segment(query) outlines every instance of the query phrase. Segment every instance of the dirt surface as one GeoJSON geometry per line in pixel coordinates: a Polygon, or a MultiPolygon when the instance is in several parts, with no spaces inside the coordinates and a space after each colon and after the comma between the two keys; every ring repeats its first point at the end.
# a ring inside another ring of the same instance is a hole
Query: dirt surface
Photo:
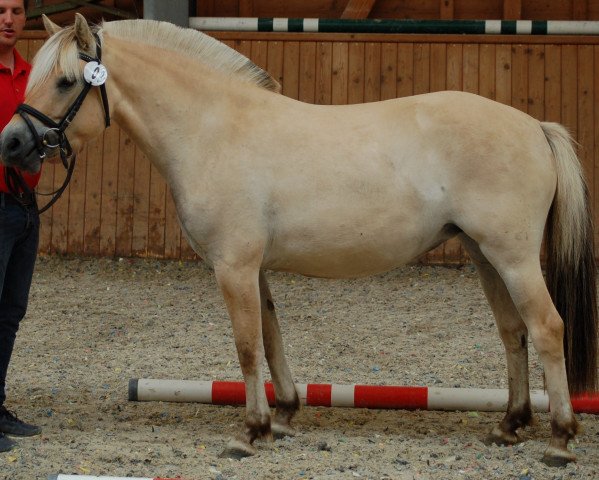
{"type": "MultiPolygon", "coordinates": [[[[212,272],[201,263],[160,262],[152,260],[118,260],[45,257],[38,260],[27,318],[22,325],[9,375],[8,406],[22,417],[43,426],[43,436],[18,440],[19,448],[0,456],[0,480],[41,480],[54,473],[146,477],[163,476],[196,479],[540,479],[599,478],[599,417],[578,414],[585,430],[572,445],[579,462],[557,470],[539,462],[550,436],[548,414],[538,414],[538,424],[522,433],[524,442],[514,447],[485,446],[481,441],[503,414],[467,412],[400,411],[304,407],[295,419],[298,436],[275,442],[259,442],[259,455],[239,461],[218,458],[230,436],[242,425],[244,408],[191,404],[127,402],[127,385],[130,378],[241,380],[229,321],[212,272]]],[[[411,266],[377,277],[347,281],[333,281],[270,273],[269,278],[279,316],[290,366],[297,383],[329,383],[506,388],[505,357],[492,317],[473,270],[411,266]]],[[[533,351],[531,358],[531,388],[542,388],[541,368],[533,351]]]]}

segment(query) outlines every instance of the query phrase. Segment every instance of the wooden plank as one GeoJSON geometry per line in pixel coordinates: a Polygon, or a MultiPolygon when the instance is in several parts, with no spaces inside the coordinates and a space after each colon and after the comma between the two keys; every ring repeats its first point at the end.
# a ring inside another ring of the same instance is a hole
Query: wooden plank
{"type": "Polygon", "coordinates": [[[430,44],[426,43],[427,44],[418,44],[414,45],[413,56],[413,94],[422,94],[430,92],[430,44]]]}
{"type": "Polygon", "coordinates": [[[364,19],[368,17],[373,7],[377,0],[349,0],[341,16],[342,19],[364,19]]]}
{"type": "Polygon", "coordinates": [[[132,240],[131,253],[136,256],[146,256],[148,252],[149,205],[151,174],[150,162],[140,149],[136,148],[135,155],[134,197],[132,231],[132,240]]]}
{"type": "Polygon", "coordinates": [[[454,0],[439,0],[439,19],[446,20],[450,20],[454,19],[454,0]]]}
{"type": "Polygon", "coordinates": [[[463,46],[460,44],[451,44],[447,46],[447,66],[446,70],[447,74],[446,83],[448,90],[453,90],[462,91],[463,87],[463,46]]]}
{"type": "Polygon", "coordinates": [[[398,62],[397,44],[391,43],[383,43],[381,46],[381,100],[396,98],[397,94],[397,78],[398,74],[397,70],[398,62]]]}
{"type": "Polygon", "coordinates": [[[265,69],[267,68],[268,53],[268,43],[260,40],[256,41],[250,42],[250,52],[249,57],[253,63],[262,68],[265,69]]]}
{"type": "MultiPolygon", "coordinates": [[[[68,187],[51,209],[41,215],[49,215],[52,223],[51,230],[51,246],[49,251],[63,254],[68,252],[68,210],[69,203],[68,199],[69,193],[68,187]]],[[[52,166],[53,174],[53,181],[52,192],[57,191],[63,184],[67,175],[67,171],[60,161],[52,166]]],[[[40,199],[38,198],[40,208],[43,208],[45,204],[51,200],[52,196],[44,196],[40,199]]],[[[49,167],[47,163],[44,168],[49,167]]]]}
{"type": "Polygon", "coordinates": [[[380,100],[381,96],[381,43],[367,43],[365,46],[364,69],[365,86],[364,87],[364,102],[372,102],[380,100]]]}
{"type": "Polygon", "coordinates": [[[589,0],[572,0],[572,16],[573,20],[588,20],[589,4],[589,0]]]}
{"type": "Polygon", "coordinates": [[[496,66],[495,70],[496,84],[496,100],[507,105],[511,105],[512,97],[512,51],[510,45],[496,45],[496,66]]]}
{"type": "Polygon", "coordinates": [[[243,55],[249,58],[251,57],[252,42],[257,40],[237,40],[233,43],[232,48],[233,48],[243,55]]]}
{"type": "Polygon", "coordinates": [[[528,58],[529,54],[528,50],[528,46],[518,45],[512,45],[512,98],[511,105],[516,108],[524,112],[527,112],[528,106],[528,58]]]}
{"type": "Polygon", "coordinates": [[[363,43],[350,43],[348,47],[348,103],[351,104],[364,103],[364,98],[365,79],[364,72],[364,63],[365,49],[363,43]]]}
{"type": "Polygon", "coordinates": [[[254,0],[239,0],[239,17],[253,17],[254,15],[254,0]]]}
{"type": "Polygon", "coordinates": [[[397,97],[404,97],[413,95],[414,91],[414,44],[401,44],[397,46],[397,83],[396,87],[397,97]]]}
{"type": "Polygon", "coordinates": [[[575,138],[578,139],[578,114],[577,110],[578,104],[577,100],[578,90],[577,80],[576,75],[572,73],[578,71],[577,45],[564,45],[562,48],[562,57],[561,84],[562,88],[561,95],[562,99],[561,106],[561,121],[570,131],[575,138]]]}
{"type": "Polygon", "coordinates": [[[170,188],[167,186],[166,195],[165,222],[164,256],[164,258],[181,258],[181,248],[182,234],[175,205],[170,188]]]}
{"type": "Polygon", "coordinates": [[[116,126],[112,126],[104,132],[104,143],[102,167],[102,179],[101,216],[100,241],[100,254],[104,256],[114,256],[116,251],[116,238],[118,191],[118,175],[120,139],[120,129],[116,126]]]}
{"type": "Polygon", "coordinates": [[[479,44],[463,45],[463,91],[478,94],[479,90],[479,44]]]}
{"type": "Polygon", "coordinates": [[[217,16],[215,9],[215,4],[218,0],[195,0],[196,6],[196,11],[198,16],[217,16]]]}
{"type": "Polygon", "coordinates": [[[100,229],[102,212],[101,211],[102,175],[103,139],[101,137],[88,142],[87,150],[87,169],[85,183],[84,235],[84,254],[89,255],[99,255],[100,251],[100,229]]]}
{"type": "Polygon", "coordinates": [[[180,258],[186,260],[190,260],[199,258],[183,234],[181,241],[181,254],[180,258]]]}
{"type": "Polygon", "coordinates": [[[77,155],[77,162],[69,185],[68,208],[68,225],[67,229],[68,233],[67,244],[68,253],[73,254],[84,254],[84,235],[85,213],[85,186],[87,171],[87,146],[77,155]]]}
{"type": "Polygon", "coordinates": [[[547,45],[545,48],[545,69],[544,73],[545,79],[544,108],[544,120],[554,122],[561,122],[561,46],[557,45],[547,45]]]}
{"type": "Polygon", "coordinates": [[[150,163],[150,183],[148,209],[148,227],[147,254],[152,257],[163,258],[165,250],[164,244],[165,240],[166,210],[166,183],[155,166],[150,163]]]}
{"type": "Polygon", "coordinates": [[[333,47],[331,42],[317,42],[316,61],[315,84],[315,103],[328,105],[332,103],[332,55],[333,47]]]}
{"type": "Polygon", "coordinates": [[[117,202],[117,222],[116,227],[115,250],[116,255],[124,256],[128,256],[132,255],[132,243],[134,200],[135,170],[135,154],[136,148],[131,138],[123,131],[120,133],[119,164],[117,179],[117,189],[118,193],[117,202]]]}
{"type": "Polygon", "coordinates": [[[522,18],[522,0],[503,0],[503,19],[510,20],[518,20],[522,18]]]}
{"type": "Polygon", "coordinates": [[[480,45],[479,64],[479,94],[490,99],[495,99],[496,95],[495,71],[496,57],[495,58],[496,49],[495,45],[482,44],[480,45]]]}
{"type": "Polygon", "coordinates": [[[272,77],[282,85],[283,81],[284,48],[284,43],[279,41],[275,41],[271,42],[268,42],[267,63],[267,70],[272,77]]]}
{"type": "Polygon", "coordinates": [[[283,88],[282,93],[286,96],[296,99],[299,97],[299,62],[300,42],[286,42],[284,48],[283,80],[282,85],[283,88]]]}
{"type": "Polygon", "coordinates": [[[347,43],[334,42],[333,44],[332,57],[332,104],[336,105],[348,103],[348,63],[349,47],[347,43]]]}
{"type": "Polygon", "coordinates": [[[298,91],[298,99],[301,101],[311,103],[315,103],[316,99],[316,42],[303,42],[300,44],[299,61],[299,73],[298,78],[299,82],[298,91]]]}
{"type": "Polygon", "coordinates": [[[534,117],[541,121],[545,118],[544,100],[545,86],[545,47],[541,45],[534,45],[529,47],[530,53],[529,57],[528,80],[528,113],[534,117]]]}
{"type": "Polygon", "coordinates": [[[444,44],[432,44],[430,47],[430,92],[447,90],[447,46],[444,44]]]}

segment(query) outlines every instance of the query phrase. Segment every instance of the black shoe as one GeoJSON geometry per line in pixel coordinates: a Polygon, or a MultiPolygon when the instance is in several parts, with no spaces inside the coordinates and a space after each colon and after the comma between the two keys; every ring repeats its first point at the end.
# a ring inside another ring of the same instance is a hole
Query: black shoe
{"type": "Polygon", "coordinates": [[[6,436],[4,434],[0,433],[0,452],[6,452],[11,450],[17,446],[16,442],[15,442],[6,436]]]}
{"type": "Polygon", "coordinates": [[[17,417],[14,413],[7,410],[4,406],[0,406],[0,433],[18,436],[31,436],[41,434],[41,427],[25,423],[17,417]]]}

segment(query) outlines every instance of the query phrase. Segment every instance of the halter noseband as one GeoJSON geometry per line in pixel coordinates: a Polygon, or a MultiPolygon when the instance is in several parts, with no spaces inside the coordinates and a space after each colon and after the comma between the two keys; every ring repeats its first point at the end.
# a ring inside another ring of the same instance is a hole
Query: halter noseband
{"type": "Polygon", "coordinates": [[[46,210],[53,205],[66,188],[70,180],[75,162],[71,146],[65,132],[78,112],[87,95],[93,86],[99,86],[105,117],[105,126],[110,127],[110,115],[105,83],[107,73],[105,68],[101,63],[102,50],[99,36],[94,32],[94,37],[96,41],[96,59],[80,51],[78,55],[80,59],[87,62],[84,72],[85,85],[80,93],[68,109],[65,115],[58,123],[43,113],[27,104],[22,104],[18,106],[16,111],[21,117],[29,129],[35,142],[35,147],[42,162],[46,157],[46,149],[60,148],[60,157],[67,172],[67,176],[62,186],[52,194],[53,198],[46,206],[39,210],[40,213],[46,210]],[[34,117],[49,128],[40,137],[28,115],[34,117]],[[56,135],[56,138],[52,139],[52,134],[56,135]]]}

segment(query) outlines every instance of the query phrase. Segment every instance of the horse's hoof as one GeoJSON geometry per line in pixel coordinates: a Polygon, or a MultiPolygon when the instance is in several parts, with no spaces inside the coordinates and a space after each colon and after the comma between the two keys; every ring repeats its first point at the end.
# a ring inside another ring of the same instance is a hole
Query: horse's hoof
{"type": "Polygon", "coordinates": [[[251,445],[241,441],[237,440],[231,440],[228,444],[224,451],[218,456],[221,458],[229,458],[235,460],[240,460],[247,457],[255,455],[257,452],[256,448],[251,445]]]}
{"type": "Polygon", "coordinates": [[[278,424],[273,422],[271,426],[271,430],[272,434],[274,440],[278,440],[283,439],[286,437],[294,437],[296,433],[294,429],[287,425],[278,424]]]}
{"type": "Polygon", "coordinates": [[[545,452],[542,459],[543,463],[550,467],[565,467],[569,463],[576,461],[576,455],[570,451],[566,449],[567,450],[558,449],[553,447],[549,447],[545,452]]]}
{"type": "Polygon", "coordinates": [[[485,445],[490,446],[494,444],[501,446],[508,446],[516,444],[520,442],[519,437],[514,433],[505,432],[496,426],[487,436],[484,441],[485,445]]]}

